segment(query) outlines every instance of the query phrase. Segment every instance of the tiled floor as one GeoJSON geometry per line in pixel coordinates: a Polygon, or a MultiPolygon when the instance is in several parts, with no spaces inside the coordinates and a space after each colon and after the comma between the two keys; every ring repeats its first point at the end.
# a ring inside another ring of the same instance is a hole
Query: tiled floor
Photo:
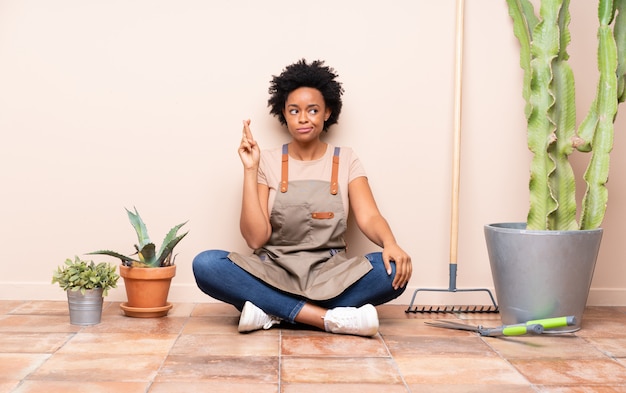
{"type": "Polygon", "coordinates": [[[117,392],[185,393],[192,392],[316,393],[323,392],[360,393],[433,392],[626,392],[626,307],[591,307],[586,310],[581,331],[571,334],[508,338],[483,338],[474,333],[436,328],[423,324],[428,319],[464,319],[466,323],[499,326],[499,314],[405,314],[406,306],[388,305],[378,307],[381,332],[373,338],[333,335],[317,331],[289,328],[278,328],[246,334],[237,334],[238,312],[229,306],[221,304],[175,304],[167,318],[139,319],[122,316],[118,303],[106,303],[101,324],[88,327],[70,325],[66,302],[30,301],[0,301],[0,392],[117,392]]]}

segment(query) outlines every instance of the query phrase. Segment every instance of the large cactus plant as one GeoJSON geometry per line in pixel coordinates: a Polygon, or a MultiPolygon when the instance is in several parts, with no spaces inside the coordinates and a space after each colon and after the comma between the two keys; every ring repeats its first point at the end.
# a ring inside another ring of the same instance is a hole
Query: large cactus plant
{"type": "Polygon", "coordinates": [[[569,0],[541,0],[539,15],[530,0],[507,0],[509,12],[513,20],[514,32],[520,44],[520,64],[524,71],[523,96],[526,100],[527,134],[528,146],[533,154],[529,186],[530,192],[530,207],[527,219],[527,229],[538,230],[561,230],[594,229],[600,226],[604,217],[608,196],[606,185],[609,171],[609,156],[613,143],[614,125],[618,104],[626,98],[624,75],[626,71],[625,57],[626,43],[626,0],[598,0],[597,61],[599,75],[596,96],[586,116],[577,129],[576,122],[574,75],[568,63],[567,47],[570,41],[570,33],[568,27],[570,21],[569,0]],[[584,178],[587,186],[578,221],[574,174],[568,158],[575,149],[591,154],[584,178]]]}

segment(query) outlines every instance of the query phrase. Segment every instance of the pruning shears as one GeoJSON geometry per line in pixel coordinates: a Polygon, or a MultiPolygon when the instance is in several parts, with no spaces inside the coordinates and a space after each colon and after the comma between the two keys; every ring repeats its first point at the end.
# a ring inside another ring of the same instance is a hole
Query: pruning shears
{"type": "Polygon", "coordinates": [[[546,330],[561,327],[575,325],[576,321],[575,316],[558,317],[528,321],[524,323],[508,325],[504,325],[492,328],[486,328],[481,325],[475,326],[457,322],[445,320],[430,321],[424,323],[430,326],[461,330],[465,330],[477,332],[482,336],[488,336],[492,337],[499,336],[516,336],[528,334],[541,334],[546,330]]]}

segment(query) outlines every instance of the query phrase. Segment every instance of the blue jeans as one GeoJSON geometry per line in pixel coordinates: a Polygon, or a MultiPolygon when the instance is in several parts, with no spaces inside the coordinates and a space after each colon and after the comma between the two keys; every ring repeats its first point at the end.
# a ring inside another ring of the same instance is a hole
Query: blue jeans
{"type": "Polygon", "coordinates": [[[209,250],[201,253],[193,259],[193,271],[198,287],[205,293],[214,298],[232,305],[241,311],[245,302],[250,301],[266,313],[293,323],[296,316],[307,302],[329,309],[337,307],[359,307],[366,304],[380,305],[394,299],[401,295],[407,287],[396,290],[391,286],[395,275],[395,264],[391,262],[392,274],[388,275],[384,266],[381,252],[371,253],[365,256],[372,265],[373,269],[335,298],[321,301],[314,301],[292,294],[285,292],[267,284],[241,268],[227,258],[229,252],[221,250],[209,250]]]}

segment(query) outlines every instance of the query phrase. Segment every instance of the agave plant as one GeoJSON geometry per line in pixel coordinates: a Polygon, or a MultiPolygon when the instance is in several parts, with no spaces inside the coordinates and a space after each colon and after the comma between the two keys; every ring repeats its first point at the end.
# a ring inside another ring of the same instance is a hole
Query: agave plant
{"type": "Polygon", "coordinates": [[[530,207],[527,219],[527,229],[540,230],[561,230],[594,229],[600,226],[605,215],[608,193],[606,186],[609,169],[609,154],[613,146],[614,125],[618,104],[626,98],[625,80],[626,66],[626,0],[599,0],[598,4],[597,61],[599,75],[596,96],[580,126],[576,130],[576,117],[574,75],[568,63],[567,47],[570,41],[569,23],[570,19],[569,6],[570,0],[542,0],[538,16],[530,0],[507,0],[509,11],[514,23],[514,33],[520,44],[520,65],[524,71],[523,96],[526,100],[527,134],[528,146],[533,154],[530,181],[530,207]],[[586,190],[580,210],[580,224],[577,220],[577,209],[574,173],[567,157],[575,150],[591,153],[585,174],[586,190]]]}
{"type": "Polygon", "coordinates": [[[156,245],[150,240],[146,226],[135,207],[134,212],[126,210],[130,221],[136,232],[138,240],[138,244],[134,245],[136,253],[127,256],[120,253],[108,250],[101,250],[88,253],[88,255],[106,255],[115,257],[120,259],[123,265],[131,267],[161,267],[174,265],[175,256],[173,252],[174,247],[186,236],[188,231],[181,235],[177,235],[178,231],[186,222],[174,226],[167,234],[157,254],[156,245]]]}

